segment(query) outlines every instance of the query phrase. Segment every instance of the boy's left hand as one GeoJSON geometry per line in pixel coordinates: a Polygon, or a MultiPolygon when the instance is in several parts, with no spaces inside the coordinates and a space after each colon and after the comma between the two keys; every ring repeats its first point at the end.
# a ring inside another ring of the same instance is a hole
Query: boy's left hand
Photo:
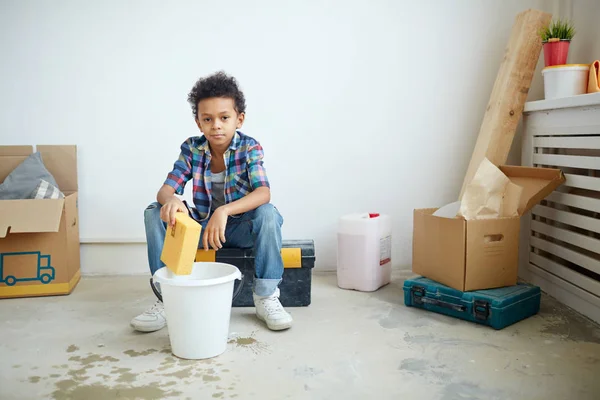
{"type": "Polygon", "coordinates": [[[226,228],[228,215],[222,207],[220,207],[215,210],[206,227],[203,237],[203,245],[205,250],[209,250],[209,246],[215,250],[222,249],[222,244],[226,242],[225,235],[225,230],[226,228]]]}

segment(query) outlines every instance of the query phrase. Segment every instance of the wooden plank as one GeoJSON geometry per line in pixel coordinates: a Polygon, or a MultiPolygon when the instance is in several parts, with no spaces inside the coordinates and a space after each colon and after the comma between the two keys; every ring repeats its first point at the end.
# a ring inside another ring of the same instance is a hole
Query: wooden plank
{"type": "Polygon", "coordinates": [[[575,195],[566,193],[558,192],[555,191],[546,197],[546,200],[582,209],[596,212],[600,212],[600,199],[584,196],[575,195]]]}
{"type": "Polygon", "coordinates": [[[544,217],[558,222],[599,233],[600,233],[600,220],[593,218],[577,214],[559,210],[549,207],[540,205],[536,205],[532,210],[533,215],[544,217]]]}
{"type": "Polygon", "coordinates": [[[471,181],[484,158],[488,158],[492,163],[499,166],[506,162],[516,131],[517,125],[520,120],[542,47],[538,32],[549,24],[553,15],[537,10],[526,10],[516,16],[508,43],[504,53],[504,59],[500,66],[484,116],[477,140],[463,183],[459,198],[461,199],[467,184],[471,181]]]}
{"type": "Polygon", "coordinates": [[[571,262],[581,267],[591,271],[597,274],[600,274],[600,261],[575,251],[537,237],[532,236],[530,240],[530,246],[543,250],[549,253],[571,262]]]}
{"type": "Polygon", "coordinates": [[[600,136],[574,136],[570,137],[535,137],[533,146],[539,148],[559,148],[582,149],[600,149],[600,136]]]}
{"type": "Polygon", "coordinates": [[[546,271],[563,279],[597,296],[600,296],[600,282],[584,275],[565,266],[551,260],[538,254],[531,252],[530,255],[530,262],[546,271]]]}
{"type": "Polygon", "coordinates": [[[574,174],[570,174],[564,173],[566,180],[564,185],[570,187],[591,190],[600,192],[600,178],[578,175],[574,174]]]}
{"type": "Polygon", "coordinates": [[[543,165],[561,167],[567,167],[587,169],[600,169],[600,157],[582,156],[559,155],[543,154],[536,154],[533,155],[533,163],[539,165],[543,165]]]}
{"type": "Polygon", "coordinates": [[[576,246],[593,252],[600,252],[600,240],[565,229],[561,228],[538,221],[531,221],[530,228],[531,230],[576,246]]]}

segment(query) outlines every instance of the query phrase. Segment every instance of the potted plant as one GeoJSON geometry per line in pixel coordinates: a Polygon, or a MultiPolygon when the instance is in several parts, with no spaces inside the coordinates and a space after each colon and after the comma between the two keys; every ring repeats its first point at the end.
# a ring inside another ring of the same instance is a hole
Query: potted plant
{"type": "Polygon", "coordinates": [[[572,22],[559,19],[550,23],[547,27],[540,32],[543,45],[544,58],[546,67],[556,65],[562,65],[567,63],[567,59],[570,41],[576,33],[572,22]]]}

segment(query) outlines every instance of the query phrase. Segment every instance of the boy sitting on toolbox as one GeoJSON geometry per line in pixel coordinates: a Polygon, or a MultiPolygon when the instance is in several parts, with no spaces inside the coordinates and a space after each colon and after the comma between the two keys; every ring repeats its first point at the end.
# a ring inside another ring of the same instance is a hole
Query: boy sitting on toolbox
{"type": "MultiPolygon", "coordinates": [[[[203,226],[200,247],[218,249],[225,247],[254,248],[256,269],[253,290],[253,296],[257,317],[273,330],[282,330],[292,327],[292,317],[284,309],[279,300],[279,287],[284,269],[280,251],[282,244],[281,227],[284,219],[270,202],[270,186],[263,164],[263,150],[258,141],[236,130],[242,127],[245,116],[245,99],[234,78],[220,72],[197,81],[188,96],[197,125],[203,135],[189,138],[181,146],[181,153],[157,195],[157,201],[147,207],[144,214],[149,266],[152,274],[165,265],[160,259],[166,231],[166,224],[174,224],[176,212],[187,212],[203,226]],[[185,184],[192,179],[194,208],[189,208],[176,195],[183,195],[185,184]]],[[[166,324],[163,303],[159,300],[148,310],[131,320],[131,326],[138,331],[151,332],[163,328],[166,324]]]]}

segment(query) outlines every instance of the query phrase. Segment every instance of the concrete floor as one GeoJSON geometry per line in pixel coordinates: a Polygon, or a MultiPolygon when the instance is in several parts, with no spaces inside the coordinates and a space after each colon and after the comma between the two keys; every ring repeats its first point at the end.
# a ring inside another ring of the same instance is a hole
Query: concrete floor
{"type": "Polygon", "coordinates": [[[313,303],[310,307],[290,309],[295,319],[295,326],[287,332],[270,332],[254,318],[253,308],[233,309],[230,341],[226,353],[214,359],[202,361],[179,360],[170,354],[167,329],[149,335],[132,332],[128,324],[131,317],[146,308],[153,300],[145,277],[84,278],[71,296],[7,300],[0,300],[0,399],[234,399],[484,399],[600,399],[600,331],[598,327],[548,297],[544,297],[540,314],[500,331],[403,306],[401,275],[391,284],[371,294],[337,289],[335,275],[314,275],[313,303]]]}

